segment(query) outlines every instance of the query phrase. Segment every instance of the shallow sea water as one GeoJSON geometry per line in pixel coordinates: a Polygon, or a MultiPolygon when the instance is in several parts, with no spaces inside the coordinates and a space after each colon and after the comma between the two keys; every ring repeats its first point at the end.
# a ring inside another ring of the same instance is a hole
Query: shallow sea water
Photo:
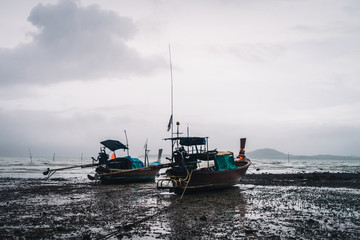
{"type": "Polygon", "coordinates": [[[253,164],[249,171],[256,173],[300,173],[323,172],[344,172],[351,173],[360,172],[360,160],[356,159],[330,160],[332,159],[288,159],[251,159],[253,164]]]}
{"type": "MultiPolygon", "coordinates": [[[[302,160],[272,159],[251,159],[252,163],[247,173],[293,173],[326,172],[347,172],[349,173],[360,172],[360,161],[355,159],[339,160],[316,160],[306,159],[302,160]]],[[[70,157],[56,157],[54,161],[52,158],[33,158],[32,161],[28,158],[8,158],[0,157],[0,177],[31,178],[47,178],[42,173],[48,168],[53,169],[74,166],[78,166],[91,164],[92,160],[88,158],[83,159],[70,157]]],[[[81,167],[56,172],[54,176],[55,177],[87,179],[87,174],[94,172],[95,167],[79,168],[81,167]]],[[[167,163],[170,161],[162,160],[163,163],[167,163]]],[[[150,159],[150,162],[156,161],[156,159],[150,159]]]]}

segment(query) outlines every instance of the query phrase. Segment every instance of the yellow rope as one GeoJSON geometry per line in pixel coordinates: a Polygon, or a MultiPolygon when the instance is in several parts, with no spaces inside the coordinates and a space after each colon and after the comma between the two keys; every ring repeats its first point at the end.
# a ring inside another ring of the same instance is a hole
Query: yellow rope
{"type": "Polygon", "coordinates": [[[184,194],[191,179],[191,178],[193,171],[194,170],[192,170],[189,176],[189,179],[186,183],[186,185],[182,194],[180,198],[178,199],[181,200],[182,199],[184,194]]]}

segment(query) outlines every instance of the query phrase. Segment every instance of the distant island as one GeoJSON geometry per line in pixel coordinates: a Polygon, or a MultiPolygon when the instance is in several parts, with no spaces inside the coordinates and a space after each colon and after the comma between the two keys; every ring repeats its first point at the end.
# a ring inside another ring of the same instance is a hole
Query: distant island
{"type": "MultiPolygon", "coordinates": [[[[324,160],[349,160],[353,159],[356,160],[360,160],[360,156],[349,156],[329,155],[325,154],[315,155],[298,155],[286,154],[271,148],[262,148],[264,149],[259,149],[252,151],[246,152],[246,156],[251,159],[302,159],[306,159],[317,160],[315,159],[324,160]]],[[[149,159],[153,160],[157,159],[158,155],[156,154],[149,154],[149,159]]],[[[171,155],[165,154],[166,155],[162,155],[161,159],[170,158],[171,158],[171,155]]],[[[139,158],[144,158],[144,155],[140,155],[139,158]]]]}
{"type": "Polygon", "coordinates": [[[320,159],[335,160],[346,160],[351,159],[360,160],[360,156],[348,156],[328,155],[308,155],[310,156],[304,155],[298,155],[286,154],[276,150],[268,148],[263,148],[265,149],[260,149],[248,152],[246,152],[246,156],[250,158],[261,159],[313,159],[317,159],[322,160],[320,159]]]}

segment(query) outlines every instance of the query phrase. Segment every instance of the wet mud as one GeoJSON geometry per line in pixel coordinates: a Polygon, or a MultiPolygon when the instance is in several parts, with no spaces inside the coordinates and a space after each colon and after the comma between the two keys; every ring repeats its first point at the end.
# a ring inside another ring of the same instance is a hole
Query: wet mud
{"type": "Polygon", "coordinates": [[[303,186],[314,187],[351,188],[360,189],[360,173],[341,173],[319,172],[315,172],[311,173],[275,174],[247,174],[241,181],[242,184],[250,184],[272,186],[303,186]]]}
{"type": "Polygon", "coordinates": [[[18,179],[0,178],[0,239],[171,239],[335,239],[360,239],[360,193],[359,186],[352,183],[359,181],[359,174],[349,175],[333,175],[332,178],[319,174],[312,179],[308,176],[296,174],[292,176],[276,176],[249,174],[240,184],[228,189],[185,195],[182,199],[177,195],[167,193],[156,189],[156,183],[117,185],[102,185],[74,179],[52,179],[48,180],[32,179],[18,179]],[[333,181],[336,176],[341,184],[337,185],[333,181]]]}

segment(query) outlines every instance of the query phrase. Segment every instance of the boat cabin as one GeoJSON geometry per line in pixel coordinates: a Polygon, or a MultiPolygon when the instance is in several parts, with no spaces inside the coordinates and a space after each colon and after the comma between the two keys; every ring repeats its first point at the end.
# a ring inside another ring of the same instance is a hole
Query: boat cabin
{"type": "Polygon", "coordinates": [[[139,159],[130,157],[131,156],[116,157],[115,152],[117,150],[128,150],[128,147],[116,140],[107,140],[100,143],[105,147],[101,147],[100,150],[98,157],[96,161],[98,161],[100,165],[103,165],[103,168],[110,169],[132,169],[144,167],[144,163],[140,160],[139,159]],[[113,152],[112,156],[109,160],[109,154],[106,153],[106,148],[107,148],[113,152]]]}
{"type": "Polygon", "coordinates": [[[228,170],[237,168],[234,159],[234,155],[231,151],[226,151],[208,150],[208,137],[177,137],[173,138],[168,138],[164,140],[171,140],[174,148],[171,161],[179,165],[180,168],[183,167],[189,170],[193,170],[204,167],[201,163],[204,161],[206,162],[207,168],[217,171],[228,170]]]}

